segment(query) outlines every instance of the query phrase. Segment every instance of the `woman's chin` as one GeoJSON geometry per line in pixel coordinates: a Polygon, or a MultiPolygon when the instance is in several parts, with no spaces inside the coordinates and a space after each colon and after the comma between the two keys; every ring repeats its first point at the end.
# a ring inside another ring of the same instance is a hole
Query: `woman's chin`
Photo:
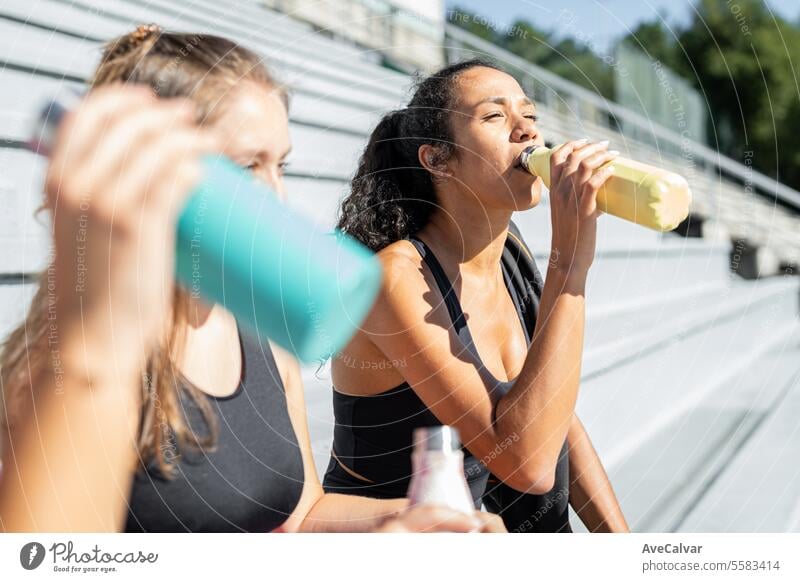
{"type": "Polygon", "coordinates": [[[515,199],[517,211],[522,211],[529,210],[539,205],[542,198],[542,179],[536,178],[529,186],[521,188],[515,199]]]}

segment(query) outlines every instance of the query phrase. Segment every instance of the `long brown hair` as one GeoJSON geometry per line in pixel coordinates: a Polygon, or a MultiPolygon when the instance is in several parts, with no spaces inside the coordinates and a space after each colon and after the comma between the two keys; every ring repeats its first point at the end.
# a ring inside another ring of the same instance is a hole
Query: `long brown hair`
{"type": "MultiPolygon", "coordinates": [[[[181,97],[193,99],[198,111],[198,123],[209,123],[228,93],[241,81],[254,81],[278,92],[288,108],[288,98],[285,89],[274,79],[257,54],[227,39],[209,35],[165,32],[155,25],[142,25],[132,32],[108,42],[91,83],[91,88],[114,83],[148,84],[159,97],[181,97]]],[[[189,294],[176,285],[170,318],[165,327],[164,338],[148,357],[146,369],[142,371],[142,406],[139,451],[142,463],[153,464],[166,476],[173,475],[179,449],[184,445],[212,449],[218,435],[216,418],[204,394],[181,375],[177,365],[183,352],[188,321],[189,294]],[[207,429],[202,435],[187,426],[180,401],[181,391],[188,395],[199,410],[207,429]]],[[[54,365],[48,344],[51,322],[48,314],[54,301],[53,290],[48,288],[50,266],[40,277],[39,285],[25,319],[8,337],[0,349],[0,380],[5,412],[0,418],[11,427],[33,396],[33,379],[54,365]]]]}

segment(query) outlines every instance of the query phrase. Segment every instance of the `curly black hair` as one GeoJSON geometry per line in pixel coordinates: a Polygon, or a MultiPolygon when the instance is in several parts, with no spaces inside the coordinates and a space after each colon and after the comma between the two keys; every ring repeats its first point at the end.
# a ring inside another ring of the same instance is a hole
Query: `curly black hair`
{"type": "Polygon", "coordinates": [[[450,65],[419,81],[407,107],[390,112],[383,117],[373,131],[362,155],[348,195],[341,203],[337,228],[355,238],[375,252],[394,242],[415,234],[425,226],[437,205],[433,177],[419,162],[418,151],[423,144],[436,145],[437,163],[448,160],[454,151],[450,115],[455,99],[458,76],[469,69],[481,67],[503,70],[495,64],[481,59],[472,59],[450,65]]]}

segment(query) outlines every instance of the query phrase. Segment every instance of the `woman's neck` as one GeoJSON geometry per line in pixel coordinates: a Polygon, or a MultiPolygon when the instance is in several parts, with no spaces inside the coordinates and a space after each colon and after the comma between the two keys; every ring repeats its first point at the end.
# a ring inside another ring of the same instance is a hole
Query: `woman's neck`
{"type": "Polygon", "coordinates": [[[202,391],[213,396],[226,396],[236,391],[241,375],[241,349],[236,321],[233,315],[218,304],[209,305],[202,300],[191,298],[188,307],[188,318],[184,348],[178,366],[184,376],[202,391]]]}
{"type": "Polygon", "coordinates": [[[216,304],[209,304],[203,300],[195,297],[190,297],[188,301],[188,324],[190,328],[195,329],[201,328],[211,320],[212,322],[217,320],[217,316],[224,310],[216,304]],[[212,320],[212,315],[214,316],[212,320]]]}
{"type": "Polygon", "coordinates": [[[216,345],[221,348],[230,346],[231,339],[238,336],[238,329],[235,317],[220,304],[209,304],[199,299],[191,298],[188,305],[187,330],[187,347],[193,343],[211,347],[216,345]]]}
{"type": "Polygon", "coordinates": [[[510,220],[512,215],[510,211],[496,211],[484,208],[464,208],[464,205],[443,205],[433,212],[427,225],[418,234],[430,246],[440,262],[458,266],[459,273],[484,277],[496,275],[504,247],[510,220]]]}

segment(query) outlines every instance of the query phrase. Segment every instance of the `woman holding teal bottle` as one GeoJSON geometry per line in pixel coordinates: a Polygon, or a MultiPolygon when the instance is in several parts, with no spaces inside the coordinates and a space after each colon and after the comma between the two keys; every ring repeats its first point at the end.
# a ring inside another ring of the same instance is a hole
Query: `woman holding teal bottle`
{"type": "Polygon", "coordinates": [[[175,221],[184,201],[200,177],[199,156],[219,151],[281,193],[283,168],[290,148],[286,92],[267,72],[258,56],[228,40],[211,36],[167,33],[153,26],[145,26],[110,43],[96,72],[91,93],[64,122],[57,138],[46,180],[47,207],[54,213],[54,260],[42,277],[26,319],[7,339],[0,354],[4,432],[2,475],[0,479],[0,527],[7,531],[407,531],[499,529],[490,518],[426,508],[405,511],[406,499],[378,500],[324,494],[313,466],[298,363],[287,353],[241,332],[236,319],[219,305],[209,305],[174,283],[175,221]]]}

